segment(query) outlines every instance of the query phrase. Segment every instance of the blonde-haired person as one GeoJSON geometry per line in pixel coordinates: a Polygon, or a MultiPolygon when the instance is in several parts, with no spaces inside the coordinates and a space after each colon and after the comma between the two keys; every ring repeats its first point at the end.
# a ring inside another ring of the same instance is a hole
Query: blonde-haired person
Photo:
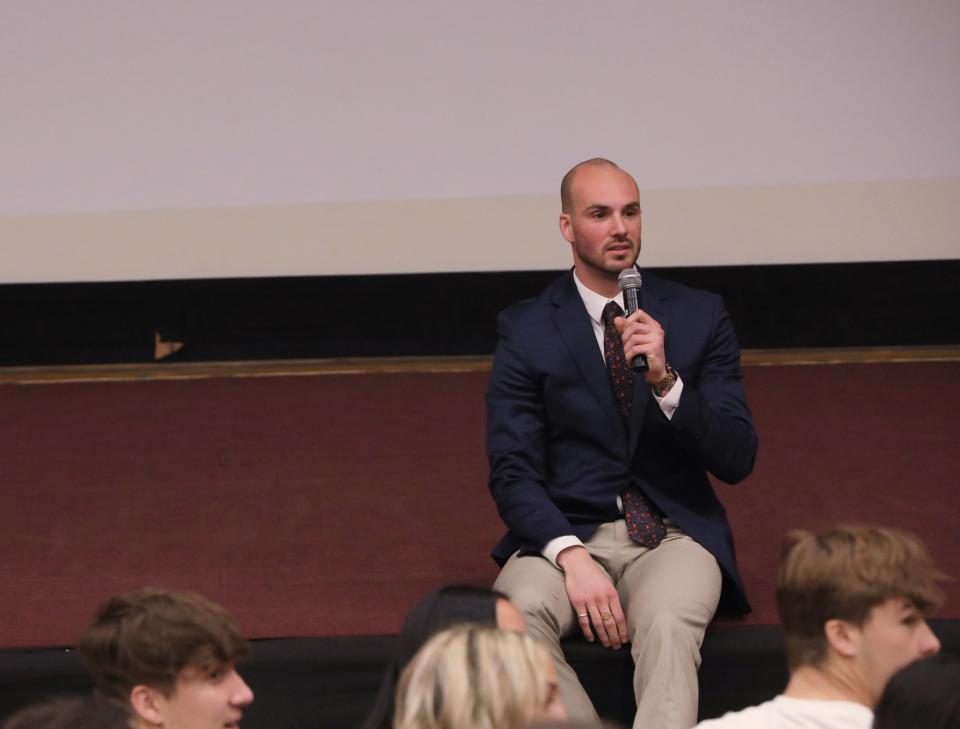
{"type": "Polygon", "coordinates": [[[395,729],[522,729],[533,721],[548,719],[565,720],[566,714],[559,699],[556,670],[546,649],[529,637],[519,633],[474,625],[463,625],[438,633],[426,643],[402,673],[398,688],[394,724],[395,729]]]}

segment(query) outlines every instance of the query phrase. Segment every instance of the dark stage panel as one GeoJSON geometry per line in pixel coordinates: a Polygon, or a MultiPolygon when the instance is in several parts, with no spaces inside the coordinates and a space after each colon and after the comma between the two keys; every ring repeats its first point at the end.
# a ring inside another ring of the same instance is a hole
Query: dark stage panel
{"type": "MultiPolygon", "coordinates": [[[[369,710],[393,646],[392,636],[372,635],[348,637],[259,640],[253,643],[252,657],[239,668],[255,694],[255,702],[244,712],[243,729],[356,729],[369,710]]],[[[706,719],[764,701],[782,691],[787,679],[781,632],[776,626],[719,626],[708,631],[702,651],[700,717],[706,719]]],[[[70,650],[49,648],[38,650],[12,649],[0,650],[0,721],[19,708],[49,696],[87,691],[92,686],[77,655],[70,650]]],[[[635,708],[632,692],[632,661],[626,648],[614,652],[573,638],[564,645],[568,657],[590,694],[601,716],[630,726],[635,708]]],[[[946,651],[960,652],[960,620],[931,622],[946,651]]]]}
{"type": "MultiPolygon", "coordinates": [[[[0,310],[18,313],[0,320],[0,366],[152,362],[155,356],[155,336],[184,346],[166,361],[196,362],[361,357],[488,355],[494,351],[496,314],[511,303],[538,295],[562,270],[429,273],[411,274],[17,284],[0,284],[0,310]],[[376,332],[369,328],[375,310],[376,332]]],[[[879,347],[960,345],[960,310],[954,302],[960,259],[944,260],[677,267],[649,270],[689,286],[707,289],[723,296],[742,346],[751,348],[879,347]]]]}

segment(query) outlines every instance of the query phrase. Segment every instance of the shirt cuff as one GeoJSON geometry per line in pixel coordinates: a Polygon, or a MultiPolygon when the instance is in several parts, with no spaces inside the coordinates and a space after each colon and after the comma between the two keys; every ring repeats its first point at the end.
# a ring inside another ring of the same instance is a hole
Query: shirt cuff
{"type": "Polygon", "coordinates": [[[560,552],[567,548],[575,546],[583,546],[582,541],[577,537],[573,535],[566,535],[550,540],[541,551],[542,555],[550,561],[555,566],[560,568],[556,561],[560,552]]]}
{"type": "Polygon", "coordinates": [[[667,394],[662,398],[653,393],[654,397],[667,419],[671,419],[678,406],[683,387],[682,379],[677,374],[677,379],[667,394]]]}

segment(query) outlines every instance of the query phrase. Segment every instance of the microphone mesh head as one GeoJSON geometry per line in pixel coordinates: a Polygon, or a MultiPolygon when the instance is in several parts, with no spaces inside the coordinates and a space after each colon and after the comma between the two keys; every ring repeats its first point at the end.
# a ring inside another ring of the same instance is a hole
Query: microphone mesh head
{"type": "Polygon", "coordinates": [[[618,274],[618,282],[621,289],[633,288],[640,289],[643,281],[640,273],[636,268],[633,267],[624,269],[618,274]]]}

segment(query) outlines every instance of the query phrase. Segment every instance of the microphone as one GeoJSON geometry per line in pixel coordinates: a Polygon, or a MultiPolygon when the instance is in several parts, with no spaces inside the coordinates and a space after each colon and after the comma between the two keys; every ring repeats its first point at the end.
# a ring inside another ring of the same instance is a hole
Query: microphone
{"type": "MultiPolygon", "coordinates": [[[[618,283],[623,292],[626,315],[628,316],[640,308],[640,291],[642,283],[642,278],[639,270],[634,267],[621,270],[618,276],[618,283]]],[[[639,354],[632,359],[631,366],[634,372],[640,373],[648,371],[649,367],[645,354],[639,354]]]]}

